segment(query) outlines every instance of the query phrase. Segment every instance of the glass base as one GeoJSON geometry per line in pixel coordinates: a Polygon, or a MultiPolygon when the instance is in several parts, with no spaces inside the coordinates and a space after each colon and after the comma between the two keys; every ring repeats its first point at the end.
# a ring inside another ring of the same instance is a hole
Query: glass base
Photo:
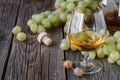
{"type": "Polygon", "coordinates": [[[101,62],[97,60],[84,60],[80,63],[80,66],[83,70],[85,75],[86,74],[93,74],[98,72],[102,70],[103,66],[101,62]]]}

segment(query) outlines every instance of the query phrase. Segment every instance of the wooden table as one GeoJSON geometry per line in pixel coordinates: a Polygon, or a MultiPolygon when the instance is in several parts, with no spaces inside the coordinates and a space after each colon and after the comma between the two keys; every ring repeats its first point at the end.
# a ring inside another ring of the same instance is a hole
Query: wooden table
{"type": "Polygon", "coordinates": [[[79,52],[74,52],[70,51],[64,52],[59,49],[59,45],[64,36],[62,24],[57,28],[55,28],[51,30],[48,32],[51,36],[54,42],[54,45],[50,47],[47,47],[42,44],[40,45],[36,39],[37,35],[31,33],[27,25],[26,24],[27,20],[30,19],[32,14],[35,13],[39,13],[45,9],[46,10],[53,7],[54,3],[55,0],[0,0],[0,70],[0,79],[3,80],[120,80],[120,67],[115,64],[112,65],[107,62],[107,58],[100,60],[103,63],[104,67],[101,72],[91,75],[83,75],[85,76],[79,78],[74,76],[72,70],[65,70],[63,67],[63,59],[78,60],[82,57],[79,52]],[[27,34],[27,40],[24,42],[19,42],[15,39],[17,38],[11,33],[12,28],[16,25],[20,25],[21,26],[23,31],[27,34]]]}

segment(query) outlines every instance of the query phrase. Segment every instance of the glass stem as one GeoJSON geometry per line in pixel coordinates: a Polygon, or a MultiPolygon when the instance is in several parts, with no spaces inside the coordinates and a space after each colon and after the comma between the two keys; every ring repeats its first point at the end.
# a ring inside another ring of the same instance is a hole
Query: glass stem
{"type": "Polygon", "coordinates": [[[83,61],[89,60],[89,56],[88,51],[84,57],[83,61]]]}
{"type": "Polygon", "coordinates": [[[84,57],[83,61],[81,63],[82,67],[86,70],[83,71],[90,71],[92,67],[93,64],[92,63],[90,59],[89,58],[89,54],[88,51],[84,57]]]}

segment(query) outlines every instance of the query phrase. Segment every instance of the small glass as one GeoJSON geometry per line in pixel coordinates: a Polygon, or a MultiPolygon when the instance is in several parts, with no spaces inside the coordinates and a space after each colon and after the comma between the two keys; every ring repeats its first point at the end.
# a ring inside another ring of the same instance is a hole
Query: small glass
{"type": "Polygon", "coordinates": [[[103,66],[101,62],[97,60],[91,60],[88,58],[89,52],[90,51],[96,50],[97,49],[102,46],[106,37],[105,35],[106,33],[106,24],[104,18],[104,16],[102,10],[98,10],[100,11],[93,13],[95,14],[90,14],[88,15],[81,13],[77,11],[76,10],[73,14],[72,20],[71,18],[69,25],[68,26],[68,32],[67,36],[69,41],[70,39],[71,46],[79,50],[80,51],[86,51],[87,53],[84,58],[82,62],[80,62],[80,67],[84,70],[84,74],[92,74],[100,71],[101,69],[102,71],[103,66]]]}

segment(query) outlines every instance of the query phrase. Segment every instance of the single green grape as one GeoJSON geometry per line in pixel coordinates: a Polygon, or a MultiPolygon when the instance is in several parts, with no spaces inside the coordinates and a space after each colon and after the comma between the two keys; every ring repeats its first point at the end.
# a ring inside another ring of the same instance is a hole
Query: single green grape
{"type": "Polygon", "coordinates": [[[113,50],[112,52],[111,50],[109,57],[114,60],[116,61],[120,59],[120,54],[117,50],[113,50]]]}
{"type": "Polygon", "coordinates": [[[109,58],[113,60],[113,61],[117,61],[120,57],[120,53],[118,51],[114,50],[113,49],[110,53],[109,58]]]}
{"type": "Polygon", "coordinates": [[[113,43],[109,44],[107,44],[107,49],[110,53],[112,50],[116,50],[116,45],[113,43]]]}
{"type": "Polygon", "coordinates": [[[30,27],[31,32],[36,33],[37,33],[38,26],[36,25],[38,24],[32,24],[30,27]]]}
{"type": "Polygon", "coordinates": [[[76,6],[74,3],[68,3],[67,8],[68,11],[74,11],[74,10],[76,6]]]}
{"type": "Polygon", "coordinates": [[[51,29],[51,27],[52,27],[50,22],[49,19],[45,18],[47,19],[43,19],[42,24],[46,29],[51,29]]]}
{"type": "Polygon", "coordinates": [[[33,14],[32,17],[32,19],[35,19],[37,17],[35,16],[39,14],[33,14]]]}
{"type": "Polygon", "coordinates": [[[67,20],[67,14],[65,13],[61,13],[60,15],[60,19],[62,22],[66,22],[67,20]]]}
{"type": "Polygon", "coordinates": [[[52,14],[49,14],[51,15],[47,15],[49,16],[47,17],[51,23],[55,23],[57,20],[56,16],[52,14]]]}
{"type": "Polygon", "coordinates": [[[113,36],[117,41],[120,37],[120,31],[116,31],[113,36]]]}
{"type": "Polygon", "coordinates": [[[110,53],[108,49],[107,50],[107,45],[104,44],[103,47],[103,53],[108,56],[110,53]]]}
{"type": "Polygon", "coordinates": [[[31,20],[28,20],[27,24],[29,27],[33,24],[36,24],[36,21],[34,19],[29,19],[31,20]]]}
{"type": "Polygon", "coordinates": [[[115,41],[114,37],[108,37],[107,39],[106,37],[105,44],[107,44],[115,43],[115,41]]]}
{"type": "Polygon", "coordinates": [[[60,49],[63,50],[68,50],[70,47],[70,42],[65,39],[63,39],[60,45],[60,49]]]}
{"type": "Polygon", "coordinates": [[[67,2],[62,2],[60,5],[61,10],[62,9],[66,9],[67,7],[67,2]]]}
{"type": "Polygon", "coordinates": [[[44,25],[39,25],[38,28],[37,32],[38,34],[42,32],[45,32],[47,30],[42,26],[44,25]]]}
{"type": "Polygon", "coordinates": [[[40,23],[40,21],[41,23],[44,18],[44,15],[40,14],[37,14],[35,18],[35,21],[40,23]]]}
{"type": "Polygon", "coordinates": [[[89,58],[91,59],[95,59],[96,55],[96,52],[94,51],[90,51],[89,54],[89,58]]]}
{"type": "Polygon", "coordinates": [[[17,34],[16,39],[19,41],[25,41],[26,39],[27,38],[25,33],[23,32],[21,32],[17,34]]]}
{"type": "Polygon", "coordinates": [[[103,54],[103,49],[101,48],[100,47],[97,51],[97,56],[100,58],[104,58],[105,56],[104,52],[103,54]]]}
{"type": "Polygon", "coordinates": [[[43,13],[47,16],[51,14],[52,14],[52,12],[47,10],[48,11],[46,11],[43,13]]]}
{"type": "Polygon", "coordinates": [[[12,29],[12,33],[15,35],[19,33],[20,31],[21,33],[21,27],[20,26],[16,26],[12,29]]]}

